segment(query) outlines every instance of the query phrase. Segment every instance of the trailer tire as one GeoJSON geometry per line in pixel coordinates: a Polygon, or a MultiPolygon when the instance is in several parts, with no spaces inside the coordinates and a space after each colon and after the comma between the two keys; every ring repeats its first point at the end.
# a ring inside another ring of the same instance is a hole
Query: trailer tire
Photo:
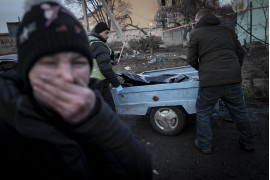
{"type": "Polygon", "coordinates": [[[163,135],[176,135],[180,133],[184,128],[186,124],[187,119],[185,113],[181,108],[177,107],[156,107],[152,109],[150,113],[150,122],[154,130],[163,135]]]}

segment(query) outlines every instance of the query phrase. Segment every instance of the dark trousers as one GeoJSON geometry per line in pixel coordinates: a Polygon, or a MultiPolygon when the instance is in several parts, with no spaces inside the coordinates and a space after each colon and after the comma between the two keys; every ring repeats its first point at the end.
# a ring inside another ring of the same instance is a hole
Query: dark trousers
{"type": "Polygon", "coordinates": [[[250,121],[248,115],[247,109],[245,103],[243,91],[242,87],[240,83],[231,84],[209,87],[203,88],[199,88],[197,100],[196,104],[197,118],[197,138],[201,147],[210,145],[212,142],[211,119],[211,115],[213,112],[214,106],[220,98],[224,103],[232,118],[235,122],[238,130],[241,136],[240,140],[244,143],[254,143],[254,138],[252,133],[250,121]]]}
{"type": "Polygon", "coordinates": [[[96,89],[102,94],[103,98],[108,105],[110,105],[111,108],[116,112],[115,106],[111,92],[110,87],[110,83],[109,81],[105,79],[106,80],[102,80],[96,85],[96,89]]]}

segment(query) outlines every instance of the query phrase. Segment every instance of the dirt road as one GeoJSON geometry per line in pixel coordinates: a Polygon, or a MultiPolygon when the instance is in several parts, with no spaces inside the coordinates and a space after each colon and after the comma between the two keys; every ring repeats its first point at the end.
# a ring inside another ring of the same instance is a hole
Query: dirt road
{"type": "MultiPolygon", "coordinates": [[[[144,142],[153,160],[153,180],[231,180],[269,180],[269,112],[268,89],[265,89],[264,101],[252,100],[247,100],[247,104],[256,139],[256,148],[255,152],[249,153],[241,149],[238,143],[239,136],[234,123],[231,120],[225,107],[220,107],[219,116],[212,119],[213,147],[213,152],[209,155],[203,154],[194,147],[194,142],[196,131],[196,121],[195,116],[190,116],[187,124],[183,132],[176,136],[163,136],[154,131],[150,124],[148,116],[121,116],[124,121],[128,124],[136,136],[144,142]]],[[[142,53],[138,55],[130,55],[123,57],[118,65],[114,67],[115,71],[119,73],[127,71],[137,73],[145,71],[188,65],[181,55],[186,55],[186,49],[178,47],[172,47],[172,48],[156,52],[152,55],[142,53]],[[152,63],[154,57],[156,61],[152,63]]],[[[269,57],[267,52],[259,52],[251,56],[246,57],[243,69],[244,71],[243,78],[250,79],[261,73],[261,77],[268,77],[268,66],[269,57]]],[[[251,87],[248,92],[257,90],[251,87]]],[[[261,98],[264,93],[258,93],[261,98]]]]}
{"type": "Polygon", "coordinates": [[[256,151],[249,153],[241,149],[238,143],[239,136],[234,123],[230,119],[225,107],[220,107],[219,116],[212,119],[213,143],[213,152],[209,155],[203,154],[194,147],[194,143],[196,128],[196,121],[194,116],[190,116],[186,127],[183,132],[176,136],[164,136],[159,134],[153,130],[150,124],[148,116],[121,116],[124,121],[129,125],[131,129],[138,138],[144,142],[149,152],[152,156],[153,162],[153,180],[181,180],[225,180],[229,179],[242,180],[266,180],[269,176],[269,123],[268,116],[269,118],[269,110],[268,102],[254,101],[255,100],[247,102],[250,117],[254,130],[256,138],[256,151]]]}

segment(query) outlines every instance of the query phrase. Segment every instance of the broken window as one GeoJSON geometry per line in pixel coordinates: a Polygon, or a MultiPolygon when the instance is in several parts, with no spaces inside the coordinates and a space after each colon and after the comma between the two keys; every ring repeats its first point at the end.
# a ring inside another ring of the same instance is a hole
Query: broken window
{"type": "Polygon", "coordinates": [[[162,6],[166,6],[166,0],[161,0],[161,4],[162,6]]]}
{"type": "Polygon", "coordinates": [[[173,21],[176,22],[177,22],[177,15],[179,14],[175,13],[173,15],[173,21]]]}
{"type": "Polygon", "coordinates": [[[165,27],[169,26],[168,25],[168,16],[166,12],[164,22],[165,27]]]}

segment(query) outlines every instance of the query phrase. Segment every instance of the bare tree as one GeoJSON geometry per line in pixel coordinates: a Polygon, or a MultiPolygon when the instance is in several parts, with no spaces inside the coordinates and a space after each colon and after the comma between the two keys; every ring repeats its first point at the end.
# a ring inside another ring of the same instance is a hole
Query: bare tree
{"type": "Polygon", "coordinates": [[[138,25],[134,25],[132,20],[130,16],[128,14],[124,15],[127,17],[121,19],[123,20],[119,22],[121,23],[118,23],[124,25],[122,26],[122,30],[125,31],[127,27],[131,27],[135,28],[139,30],[145,35],[147,35],[147,33],[144,29],[140,28],[139,27],[138,25]]]}
{"type": "Polygon", "coordinates": [[[130,10],[132,9],[130,4],[125,0],[110,0],[112,1],[111,4],[111,11],[114,15],[120,26],[122,27],[124,26],[126,21],[128,21],[130,19],[129,14],[131,14],[131,12],[130,10]]]}
{"type": "MultiPolygon", "coordinates": [[[[111,11],[114,15],[117,20],[121,22],[125,22],[125,19],[129,19],[126,15],[132,13],[130,12],[131,6],[127,1],[128,0],[106,0],[107,4],[108,4],[111,11]]],[[[98,0],[86,0],[87,4],[87,9],[92,15],[96,22],[105,22],[110,25],[111,25],[111,21],[109,17],[103,8],[102,3],[98,0]]],[[[81,7],[82,1],[80,0],[65,0],[65,4],[69,5],[73,5],[74,4],[81,7]]]]}

